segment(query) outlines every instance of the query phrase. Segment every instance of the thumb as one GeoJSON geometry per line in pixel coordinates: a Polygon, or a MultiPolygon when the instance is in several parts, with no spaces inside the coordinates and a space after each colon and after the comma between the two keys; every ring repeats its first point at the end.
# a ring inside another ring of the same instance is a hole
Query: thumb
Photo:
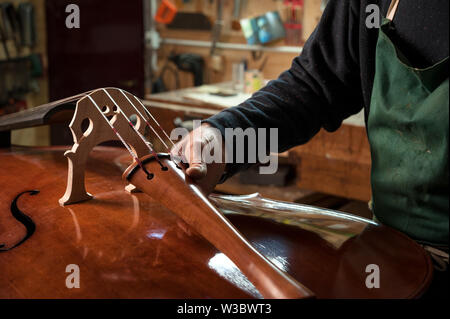
{"type": "Polygon", "coordinates": [[[186,174],[190,177],[194,179],[200,179],[206,176],[207,172],[207,168],[205,163],[201,162],[202,163],[195,163],[191,164],[187,170],[186,169],[186,174]]]}

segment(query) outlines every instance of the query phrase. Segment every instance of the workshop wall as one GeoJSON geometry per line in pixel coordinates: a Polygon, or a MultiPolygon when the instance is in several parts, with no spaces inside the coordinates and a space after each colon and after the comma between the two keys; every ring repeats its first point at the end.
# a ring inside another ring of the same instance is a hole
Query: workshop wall
{"type": "MultiPolygon", "coordinates": [[[[154,78],[158,76],[161,69],[167,61],[167,57],[172,53],[196,53],[202,56],[206,63],[205,83],[215,83],[232,80],[232,64],[247,60],[249,69],[260,68],[264,64],[263,72],[265,79],[275,79],[280,73],[290,67],[291,61],[300,51],[300,44],[298,48],[298,53],[265,53],[219,49],[214,53],[221,58],[216,60],[216,71],[212,71],[210,53],[210,48],[204,48],[162,44],[158,52],[158,60],[159,70],[154,74],[154,78]],[[220,65],[217,70],[217,61],[220,65]]],[[[42,65],[43,74],[39,77],[34,79],[34,91],[24,95],[24,107],[31,107],[49,102],[49,83],[47,69],[47,45],[45,0],[28,0],[34,6],[37,41],[36,45],[31,48],[23,48],[20,56],[24,57],[33,54],[38,54],[42,65]]],[[[284,20],[286,12],[282,0],[241,0],[243,5],[240,14],[240,18],[254,17],[276,9],[284,20]]],[[[13,144],[24,145],[49,145],[51,140],[49,128],[47,126],[13,131],[11,140],[13,144]]],[[[234,0],[225,0],[224,5],[224,24],[219,42],[245,44],[246,41],[241,30],[233,29],[233,23],[236,24],[236,19],[233,19],[234,0]]],[[[177,4],[179,12],[194,12],[204,14],[213,24],[216,18],[216,0],[192,0],[188,1],[176,0],[170,0],[177,4]]],[[[211,30],[198,31],[187,28],[183,29],[170,29],[159,23],[156,27],[162,38],[211,41],[211,30]]],[[[304,0],[303,31],[303,42],[307,39],[315,27],[321,16],[321,6],[322,0],[304,0]]],[[[192,74],[179,70],[179,88],[190,87],[194,84],[192,74]]],[[[164,79],[168,89],[176,89],[173,73],[167,72],[164,79]]],[[[13,41],[8,40],[6,44],[13,58],[16,51],[13,41]]],[[[16,7],[25,0],[0,0],[0,3],[12,2],[16,7]]],[[[269,44],[274,47],[287,45],[283,39],[269,44]]],[[[0,48],[0,60],[5,60],[5,53],[0,48]]],[[[150,89],[145,93],[151,93],[150,89]]]]}
{"type": "MultiPolygon", "coordinates": [[[[46,73],[46,29],[45,6],[45,0],[10,0],[6,1],[0,1],[2,3],[10,2],[17,8],[20,3],[28,2],[34,6],[35,13],[36,37],[36,44],[31,48],[25,46],[21,48],[20,54],[18,54],[13,40],[6,40],[6,45],[10,54],[11,59],[19,57],[27,57],[35,53],[41,62],[43,72],[41,76],[32,79],[31,92],[23,96],[23,101],[17,101],[18,107],[23,107],[27,108],[43,104],[48,102],[48,81],[46,73]]],[[[41,127],[18,130],[12,132],[11,141],[13,144],[28,145],[49,145],[49,127],[41,127]]],[[[3,49],[0,49],[0,61],[6,61],[6,55],[3,49]]],[[[2,108],[4,112],[7,107],[2,108]]]]}
{"type": "MultiPolygon", "coordinates": [[[[193,53],[201,55],[204,59],[206,64],[205,79],[207,83],[215,83],[232,80],[232,64],[247,60],[249,69],[259,68],[267,58],[263,71],[264,77],[268,79],[276,78],[283,71],[290,67],[292,60],[299,53],[288,53],[268,52],[261,55],[256,52],[256,60],[254,53],[248,51],[224,50],[226,49],[216,50],[215,54],[221,56],[222,67],[217,71],[212,71],[212,63],[217,67],[217,59],[213,62],[210,55],[210,48],[205,48],[163,44],[158,53],[158,65],[162,68],[167,62],[167,58],[170,54],[193,53]]],[[[282,1],[266,0],[248,0],[242,1],[243,5],[240,16],[242,18],[256,17],[267,12],[277,10],[284,22],[286,17],[286,11],[282,1]]],[[[219,41],[225,43],[246,43],[242,30],[233,30],[233,9],[234,1],[224,1],[223,18],[224,23],[219,41]]],[[[303,28],[302,37],[303,43],[310,36],[321,17],[321,6],[322,0],[304,0],[303,28]]],[[[188,29],[171,29],[158,23],[157,28],[162,38],[211,41],[211,31],[207,30],[203,31],[188,29]]],[[[186,2],[177,0],[178,12],[193,12],[203,14],[213,22],[216,18],[216,1],[191,0],[186,2]]],[[[179,83],[181,88],[193,86],[193,80],[191,73],[180,71],[179,76],[179,83]]],[[[169,89],[175,89],[176,85],[173,73],[165,72],[163,79],[169,89]]],[[[284,39],[268,44],[268,46],[287,46],[284,39]]]]}

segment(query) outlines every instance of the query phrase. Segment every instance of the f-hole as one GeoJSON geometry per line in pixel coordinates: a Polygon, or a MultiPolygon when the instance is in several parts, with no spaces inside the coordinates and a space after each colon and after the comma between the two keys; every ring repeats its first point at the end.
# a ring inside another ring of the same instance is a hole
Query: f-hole
{"type": "Polygon", "coordinates": [[[26,227],[26,235],[18,242],[9,248],[5,248],[5,244],[0,244],[0,252],[5,252],[13,249],[17,247],[23,243],[32,236],[36,229],[36,225],[32,219],[21,211],[18,207],[17,204],[18,199],[24,194],[28,193],[31,195],[35,195],[40,192],[37,190],[32,190],[28,191],[25,191],[18,194],[13,200],[11,204],[11,213],[14,218],[26,227]]]}

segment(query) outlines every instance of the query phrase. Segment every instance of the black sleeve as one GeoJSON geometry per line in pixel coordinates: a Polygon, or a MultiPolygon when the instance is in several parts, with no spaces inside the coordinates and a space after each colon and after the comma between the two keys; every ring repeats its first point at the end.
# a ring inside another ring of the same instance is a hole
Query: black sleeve
{"type": "MultiPolygon", "coordinates": [[[[279,153],[295,146],[305,143],[313,137],[322,127],[328,131],[334,131],[338,129],[345,118],[360,111],[363,106],[363,100],[359,67],[359,45],[360,13],[358,8],[354,8],[352,0],[331,0],[323,14],[319,24],[305,45],[301,54],[293,60],[291,68],[280,75],[278,79],[271,81],[263,88],[246,101],[238,106],[227,109],[204,121],[220,129],[224,137],[225,128],[278,128],[279,136],[279,153]]],[[[228,165],[229,173],[233,173],[247,165],[228,165]]]]}

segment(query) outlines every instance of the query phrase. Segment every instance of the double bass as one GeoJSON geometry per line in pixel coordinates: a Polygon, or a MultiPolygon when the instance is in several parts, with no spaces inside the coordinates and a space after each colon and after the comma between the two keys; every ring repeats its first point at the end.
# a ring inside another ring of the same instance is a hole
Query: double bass
{"type": "Polygon", "coordinates": [[[0,149],[0,298],[411,298],[420,297],[426,290],[432,278],[432,267],[430,259],[422,247],[402,233],[373,221],[346,213],[304,205],[271,200],[256,194],[237,196],[203,194],[202,187],[185,175],[183,166],[168,155],[171,141],[150,110],[136,97],[118,88],[102,88],[16,114],[0,117],[0,132],[8,132],[13,129],[60,122],[72,117],[70,126],[74,139],[73,147],[27,147],[7,146],[0,149]],[[79,283],[74,287],[70,282],[70,273],[74,268],[79,274],[79,283]],[[125,147],[97,146],[109,140],[119,140],[125,147]],[[376,285],[371,280],[371,273],[375,269],[379,277],[376,285]],[[157,143],[149,143],[147,135],[157,136],[157,143]]]}

